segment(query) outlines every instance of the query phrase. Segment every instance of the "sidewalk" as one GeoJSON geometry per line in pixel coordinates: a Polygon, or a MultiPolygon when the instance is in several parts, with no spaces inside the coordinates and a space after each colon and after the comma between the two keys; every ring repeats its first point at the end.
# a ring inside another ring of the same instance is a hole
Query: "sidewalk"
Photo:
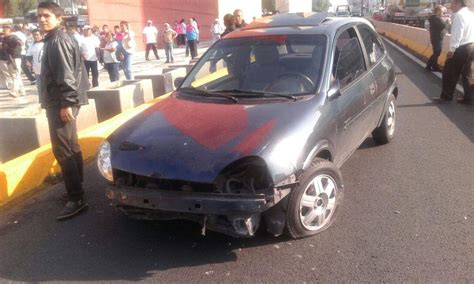
{"type": "MultiPolygon", "coordinates": [[[[15,98],[9,95],[9,90],[0,90],[0,117],[16,117],[29,116],[37,114],[41,111],[38,101],[37,89],[36,85],[31,85],[23,74],[23,83],[27,94],[23,97],[15,98]]],[[[176,65],[188,64],[191,57],[185,57],[185,48],[174,48],[174,63],[169,63],[165,64],[166,58],[164,49],[159,49],[158,52],[161,60],[156,60],[152,50],[149,56],[150,61],[145,61],[145,51],[140,51],[135,53],[133,67],[134,75],[145,71],[149,71],[159,67],[166,68],[176,65]]],[[[99,69],[99,85],[103,82],[109,82],[108,72],[104,69],[99,69]]],[[[197,55],[202,55],[207,49],[209,45],[207,42],[202,42],[197,55]]],[[[125,78],[123,71],[120,69],[120,80],[124,80],[125,78]]]]}

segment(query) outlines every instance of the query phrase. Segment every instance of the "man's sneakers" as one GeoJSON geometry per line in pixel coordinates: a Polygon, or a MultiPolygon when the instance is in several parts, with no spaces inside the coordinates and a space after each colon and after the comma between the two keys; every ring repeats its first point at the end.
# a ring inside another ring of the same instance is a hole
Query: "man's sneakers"
{"type": "Polygon", "coordinates": [[[468,105],[474,105],[474,99],[469,100],[465,98],[460,98],[456,100],[458,101],[457,102],[461,104],[468,105]]]}
{"type": "MultiPolygon", "coordinates": [[[[434,103],[441,104],[451,103],[451,100],[445,98],[441,96],[437,97],[432,98],[432,102],[434,103]]],[[[457,103],[467,105],[474,105],[474,100],[469,100],[465,98],[459,98],[458,100],[457,98],[457,103]]]]}
{"type": "Polygon", "coordinates": [[[450,103],[452,101],[450,100],[449,100],[441,96],[437,97],[432,98],[433,103],[442,104],[450,103]]]}
{"type": "Polygon", "coordinates": [[[86,210],[88,208],[88,204],[83,200],[80,200],[76,201],[69,201],[59,215],[55,216],[57,221],[61,221],[66,220],[75,216],[86,210]]]}

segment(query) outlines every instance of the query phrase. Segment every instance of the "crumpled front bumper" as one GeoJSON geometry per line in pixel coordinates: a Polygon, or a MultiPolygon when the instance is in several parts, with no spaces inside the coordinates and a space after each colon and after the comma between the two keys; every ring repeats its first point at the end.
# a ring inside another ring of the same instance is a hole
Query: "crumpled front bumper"
{"type": "Polygon", "coordinates": [[[109,186],[106,190],[107,197],[116,205],[127,206],[146,209],[185,213],[204,214],[227,215],[255,214],[263,212],[276,204],[275,200],[272,195],[258,194],[234,194],[212,193],[181,192],[173,191],[168,191],[153,189],[122,186],[109,186]]]}

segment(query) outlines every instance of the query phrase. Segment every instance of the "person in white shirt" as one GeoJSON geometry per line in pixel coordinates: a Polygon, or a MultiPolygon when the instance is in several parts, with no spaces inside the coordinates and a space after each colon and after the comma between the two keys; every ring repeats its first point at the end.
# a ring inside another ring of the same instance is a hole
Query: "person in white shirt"
{"type": "Polygon", "coordinates": [[[83,56],[84,62],[88,76],[92,72],[92,83],[93,87],[98,86],[98,57],[97,55],[100,44],[100,40],[94,35],[92,33],[90,26],[84,26],[84,38],[82,39],[82,43],[80,47],[82,56],[83,56]]]}
{"type": "Polygon", "coordinates": [[[474,75],[472,69],[474,58],[474,0],[451,0],[451,9],[455,14],[453,23],[450,43],[448,52],[443,71],[442,82],[442,91],[440,96],[433,99],[434,102],[441,103],[450,102],[453,98],[456,85],[460,75],[462,75],[462,80],[464,91],[464,97],[459,99],[458,102],[463,104],[474,105],[474,75]]]}
{"type": "Polygon", "coordinates": [[[116,51],[118,47],[118,43],[115,38],[114,32],[108,32],[104,34],[105,40],[105,46],[100,50],[103,50],[103,60],[111,82],[118,81],[119,79],[119,65],[120,61],[116,57],[116,51]]]}
{"type": "Polygon", "coordinates": [[[157,40],[158,32],[157,28],[152,25],[152,21],[148,19],[147,24],[147,25],[143,30],[143,41],[146,45],[146,48],[145,57],[148,62],[149,58],[149,53],[150,49],[152,49],[154,53],[156,59],[159,60],[159,55],[158,55],[156,46],[157,40]]]}
{"type": "Polygon", "coordinates": [[[38,90],[38,94],[40,94],[41,84],[40,76],[41,72],[41,68],[43,52],[43,45],[44,47],[43,38],[43,32],[37,29],[32,32],[34,40],[34,42],[28,49],[26,53],[27,58],[30,58],[32,63],[33,71],[35,75],[37,88],[38,90]]]}
{"type": "Polygon", "coordinates": [[[15,32],[11,33],[21,40],[22,43],[21,48],[21,69],[31,83],[34,84],[36,80],[31,71],[28,67],[27,64],[26,52],[27,50],[27,36],[24,34],[20,25],[15,25],[14,27],[14,31],[15,32]]]}
{"type": "Polygon", "coordinates": [[[219,21],[220,20],[216,18],[212,26],[211,27],[211,33],[213,38],[213,42],[215,42],[219,39],[221,35],[224,30],[222,26],[219,21]]]}

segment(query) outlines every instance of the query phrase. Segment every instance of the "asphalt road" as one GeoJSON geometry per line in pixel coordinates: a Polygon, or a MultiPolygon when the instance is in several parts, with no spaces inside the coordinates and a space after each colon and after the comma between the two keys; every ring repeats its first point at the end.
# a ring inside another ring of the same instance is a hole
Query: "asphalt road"
{"type": "Polygon", "coordinates": [[[302,240],[292,240],[282,237],[276,239],[263,233],[250,240],[235,239],[211,232],[201,237],[199,226],[185,222],[150,223],[130,220],[110,206],[104,195],[105,182],[100,176],[93,162],[87,165],[85,182],[90,208],[88,212],[70,221],[59,223],[54,220],[55,214],[63,207],[57,199],[64,189],[61,183],[38,192],[0,211],[0,281],[151,281],[167,283],[176,282],[280,282],[289,283],[340,281],[408,282],[474,282],[474,108],[456,104],[438,106],[431,104],[429,98],[440,93],[440,80],[409,60],[393,48],[387,47],[398,68],[399,94],[396,137],[391,144],[376,147],[369,137],[342,168],[346,186],[344,202],[337,220],[331,228],[322,234],[302,240]]]}

